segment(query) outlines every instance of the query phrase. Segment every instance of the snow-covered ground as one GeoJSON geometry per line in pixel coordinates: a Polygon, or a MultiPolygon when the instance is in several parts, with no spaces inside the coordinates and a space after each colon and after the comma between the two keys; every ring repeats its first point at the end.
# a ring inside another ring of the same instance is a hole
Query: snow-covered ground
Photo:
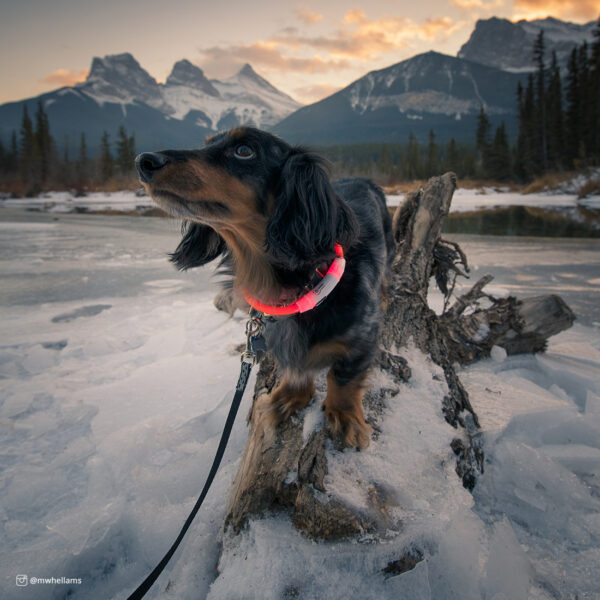
{"type": "MultiPolygon", "coordinates": [[[[576,192],[562,193],[543,192],[530,194],[523,194],[506,189],[484,188],[465,189],[459,187],[454,194],[451,207],[451,212],[462,212],[520,205],[524,206],[555,209],[570,208],[581,206],[594,209],[600,209],[600,196],[592,196],[579,200],[576,192]]],[[[390,195],[387,198],[389,206],[397,206],[404,198],[404,194],[390,195]]]]}
{"type": "MultiPolygon", "coordinates": [[[[239,358],[234,348],[243,340],[243,316],[228,317],[211,306],[216,287],[209,268],[178,274],[165,259],[179,239],[178,223],[170,220],[28,212],[7,207],[0,212],[0,599],[74,598],[101,600],[124,598],[158,562],[180,529],[207,475],[237,378],[239,358]],[[17,586],[15,576],[80,578],[82,583],[17,586]]],[[[496,276],[490,291],[520,296],[558,292],[579,316],[574,328],[552,339],[547,354],[491,359],[461,370],[460,376],[482,421],[487,468],[472,496],[461,487],[450,454],[442,465],[433,452],[448,448],[450,433],[438,414],[443,385],[429,377],[432,367],[413,350],[406,350],[414,377],[398,397],[413,413],[391,408],[381,439],[353,460],[363,472],[388,470],[390,485],[407,476],[405,496],[399,499],[406,528],[382,545],[357,543],[350,552],[335,544],[313,544],[295,532],[285,516],[251,524],[236,555],[226,551],[219,579],[214,583],[226,500],[246,438],[245,416],[251,399],[251,380],[221,470],[175,561],[147,597],[177,600],[275,598],[480,599],[600,598],[600,240],[455,236],[473,265],[472,280],[489,271],[496,276]],[[413,540],[425,557],[412,571],[387,579],[380,571],[399,546],[413,540]],[[424,437],[413,449],[402,441],[423,427],[424,437]]],[[[348,455],[341,452],[330,468],[331,482],[344,481],[348,455]]],[[[321,418],[317,404],[309,409],[313,423],[321,418]]]]}
{"type": "MultiPolygon", "coordinates": [[[[504,189],[485,188],[473,189],[458,188],[454,195],[450,212],[460,212],[518,205],[543,208],[557,209],[574,208],[578,206],[594,209],[600,209],[600,196],[592,196],[579,200],[575,189],[565,192],[543,192],[532,194],[522,194],[504,189]]],[[[0,208],[24,208],[56,213],[74,212],[75,210],[102,211],[110,210],[123,211],[143,210],[152,207],[152,201],[147,195],[138,195],[131,190],[122,192],[108,193],[94,192],[82,197],[76,197],[68,192],[49,192],[35,198],[20,198],[0,199],[0,208]]],[[[404,198],[403,194],[388,195],[388,206],[397,206],[404,198]]]]}

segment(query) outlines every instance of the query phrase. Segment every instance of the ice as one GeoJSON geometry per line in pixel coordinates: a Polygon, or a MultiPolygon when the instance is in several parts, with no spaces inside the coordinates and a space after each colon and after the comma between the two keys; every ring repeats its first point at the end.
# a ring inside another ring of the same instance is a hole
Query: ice
{"type": "Polygon", "coordinates": [[[490,355],[492,360],[497,363],[503,363],[507,356],[507,353],[505,349],[500,346],[495,345],[491,348],[490,355]]]}
{"type": "Polygon", "coordinates": [[[484,598],[491,600],[527,600],[529,596],[529,590],[532,578],[532,570],[525,552],[520,546],[513,529],[508,519],[505,518],[495,524],[490,539],[486,564],[485,582],[484,586],[486,591],[484,598]]]}
{"type": "MultiPolygon", "coordinates": [[[[177,274],[166,257],[179,242],[179,225],[169,220],[27,212],[7,207],[0,211],[0,328],[0,598],[36,599],[41,597],[106,600],[126,597],[162,558],[191,510],[210,467],[237,380],[240,359],[235,349],[243,340],[244,322],[240,313],[233,319],[215,310],[211,302],[217,288],[211,267],[177,274]],[[80,577],[83,585],[16,588],[15,575],[24,573],[31,576],[80,577]]],[[[254,379],[250,381],[222,466],[194,524],[171,564],[147,597],[171,600],[273,598],[445,599],[593,598],[600,586],[600,332],[596,283],[600,253],[598,240],[517,239],[455,236],[475,266],[471,281],[458,280],[459,295],[485,272],[495,273],[494,292],[528,295],[559,293],[579,316],[575,327],[551,340],[546,354],[486,359],[459,371],[482,424],[486,469],[472,496],[460,485],[449,444],[456,432],[443,421],[439,403],[447,391],[440,369],[412,347],[402,350],[414,373],[409,383],[389,399],[380,435],[365,452],[331,450],[333,456],[326,480],[331,497],[370,511],[369,493],[381,493],[389,499],[389,520],[403,522],[399,534],[384,533],[381,544],[366,536],[351,544],[314,542],[297,532],[284,511],[252,521],[235,543],[221,532],[227,501],[247,435],[246,421],[254,379]],[[400,574],[384,570],[407,555],[420,556],[413,568],[400,574]]],[[[304,437],[324,426],[321,404],[326,388],[321,380],[316,398],[305,411],[304,437]]],[[[383,373],[372,373],[373,384],[390,384],[383,373]]],[[[443,307],[439,293],[432,301],[443,307]]]]}
{"type": "Polygon", "coordinates": [[[68,322],[81,317],[88,317],[95,316],[104,310],[111,308],[111,305],[104,305],[100,304],[98,305],[90,305],[81,307],[70,312],[54,316],[51,320],[53,323],[68,322]]]}

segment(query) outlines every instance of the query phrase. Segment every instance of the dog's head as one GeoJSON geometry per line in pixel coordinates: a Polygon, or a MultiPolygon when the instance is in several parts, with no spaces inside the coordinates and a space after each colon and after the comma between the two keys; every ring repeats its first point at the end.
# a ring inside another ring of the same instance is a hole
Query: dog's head
{"type": "Polygon", "coordinates": [[[313,265],[332,255],[336,241],[345,248],[352,244],[357,235],[357,225],[353,213],[334,191],[323,159],[305,149],[291,146],[275,136],[253,128],[243,127],[208,138],[205,147],[198,150],[143,153],[136,158],[136,166],[142,183],[154,200],[168,212],[187,221],[183,239],[171,258],[181,270],[200,266],[214,259],[229,248],[232,252],[261,255],[274,266],[292,270],[313,265]]]}

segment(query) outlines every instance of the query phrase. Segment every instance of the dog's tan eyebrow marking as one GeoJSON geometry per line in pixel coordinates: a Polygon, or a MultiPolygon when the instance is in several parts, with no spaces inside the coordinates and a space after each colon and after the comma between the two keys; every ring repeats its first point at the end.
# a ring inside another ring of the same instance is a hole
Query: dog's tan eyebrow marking
{"type": "Polygon", "coordinates": [[[232,129],[229,133],[229,135],[230,139],[235,140],[242,138],[245,134],[244,130],[238,127],[232,129]]]}

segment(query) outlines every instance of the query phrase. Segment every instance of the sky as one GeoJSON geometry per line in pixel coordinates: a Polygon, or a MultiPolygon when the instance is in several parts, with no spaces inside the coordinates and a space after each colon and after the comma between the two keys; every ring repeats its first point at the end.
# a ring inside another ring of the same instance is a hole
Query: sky
{"type": "Polygon", "coordinates": [[[200,66],[210,78],[225,78],[235,73],[246,62],[278,88],[303,103],[314,102],[347,85],[371,70],[385,67],[420,53],[432,50],[454,55],[468,39],[477,19],[495,16],[516,20],[551,16],[579,23],[597,19],[600,14],[600,0],[406,0],[330,0],[326,3],[313,1],[233,0],[0,0],[0,103],[31,97],[85,79],[93,57],[130,52],[157,81],[164,82],[176,61],[185,58],[200,66]]]}

